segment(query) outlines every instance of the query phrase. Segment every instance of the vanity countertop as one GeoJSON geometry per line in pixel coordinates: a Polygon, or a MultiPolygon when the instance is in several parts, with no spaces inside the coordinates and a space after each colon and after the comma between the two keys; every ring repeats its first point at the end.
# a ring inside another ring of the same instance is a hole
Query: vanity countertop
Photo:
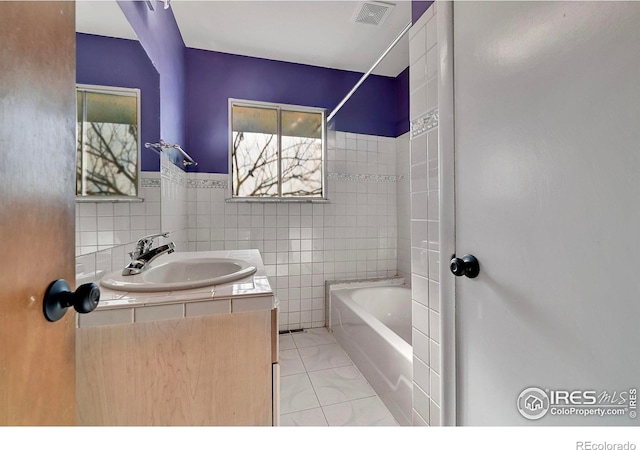
{"type": "Polygon", "coordinates": [[[178,252],[158,258],[152,265],[167,262],[175,258],[189,257],[218,258],[232,258],[246,261],[257,268],[255,273],[242,279],[219,285],[168,292],[127,292],[112,290],[100,285],[101,297],[96,310],[88,314],[77,314],[77,324],[79,328],[90,326],[110,325],[171,319],[217,314],[273,309],[277,307],[277,301],[270,285],[260,253],[257,249],[196,252],[178,252]]]}

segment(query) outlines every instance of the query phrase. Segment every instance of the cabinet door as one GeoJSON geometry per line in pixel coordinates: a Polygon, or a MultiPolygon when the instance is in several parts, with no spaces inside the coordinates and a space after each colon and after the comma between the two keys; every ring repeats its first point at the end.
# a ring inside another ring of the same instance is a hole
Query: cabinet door
{"type": "Polygon", "coordinates": [[[81,328],[77,330],[77,373],[78,419],[80,425],[138,426],[155,425],[255,426],[260,425],[269,426],[273,425],[273,375],[271,343],[271,311],[248,312],[111,326],[81,328]]]}

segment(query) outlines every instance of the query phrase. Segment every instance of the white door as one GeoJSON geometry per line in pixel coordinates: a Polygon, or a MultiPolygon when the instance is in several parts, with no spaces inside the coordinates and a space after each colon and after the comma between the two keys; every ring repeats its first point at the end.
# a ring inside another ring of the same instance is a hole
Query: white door
{"type": "MultiPolygon", "coordinates": [[[[640,248],[640,2],[454,2],[453,36],[455,107],[455,141],[456,255],[471,253],[479,259],[481,271],[476,279],[456,278],[456,331],[457,423],[463,425],[640,425],[631,398],[640,386],[640,268],[638,262],[640,248]],[[623,415],[582,416],[603,403],[623,415]]],[[[448,255],[443,255],[443,265],[448,266],[448,255]]]]}

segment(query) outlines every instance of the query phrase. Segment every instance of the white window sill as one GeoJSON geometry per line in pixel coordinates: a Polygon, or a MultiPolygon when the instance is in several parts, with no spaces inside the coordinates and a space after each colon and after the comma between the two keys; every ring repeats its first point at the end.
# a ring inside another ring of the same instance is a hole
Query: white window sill
{"type": "Polygon", "coordinates": [[[76,203],[129,203],[144,202],[144,198],[136,197],[120,197],[116,196],[112,197],[104,196],[106,197],[93,197],[89,196],[87,197],[76,197],[76,203]]]}
{"type": "Polygon", "coordinates": [[[225,203],[330,203],[330,200],[325,198],[263,198],[255,197],[257,198],[241,197],[233,197],[225,199],[225,203]]]}

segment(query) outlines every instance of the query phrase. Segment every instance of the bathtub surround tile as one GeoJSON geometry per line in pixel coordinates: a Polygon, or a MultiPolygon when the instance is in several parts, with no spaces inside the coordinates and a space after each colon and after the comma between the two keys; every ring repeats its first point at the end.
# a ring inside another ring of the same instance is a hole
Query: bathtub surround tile
{"type": "Polygon", "coordinates": [[[429,317],[430,319],[429,309],[422,304],[416,301],[412,301],[412,319],[413,327],[428,337],[430,328],[430,324],[429,317]]]}
{"type": "Polygon", "coordinates": [[[280,420],[280,426],[328,426],[328,424],[322,409],[319,408],[312,409],[281,415],[280,420]]]}
{"type": "Polygon", "coordinates": [[[430,424],[429,417],[430,419],[430,401],[429,397],[418,385],[414,383],[413,387],[414,405],[414,409],[426,423],[430,424]]]}
{"type": "Polygon", "coordinates": [[[410,162],[411,166],[411,259],[413,311],[413,326],[412,330],[414,365],[413,377],[414,385],[413,402],[414,406],[413,421],[415,425],[439,425],[440,421],[432,417],[430,404],[439,405],[440,389],[439,373],[440,369],[440,306],[439,283],[441,264],[440,260],[439,205],[438,129],[439,115],[438,95],[439,57],[437,39],[436,11],[434,2],[411,29],[412,39],[418,40],[410,48],[410,73],[424,72],[424,77],[417,77],[419,85],[412,85],[410,94],[411,116],[410,162]]]}
{"type": "Polygon", "coordinates": [[[430,404],[430,411],[429,409],[430,415],[429,422],[431,426],[439,426],[441,425],[441,421],[440,414],[441,416],[440,406],[433,401],[431,399],[430,404]]]}
{"type": "Polygon", "coordinates": [[[440,344],[440,313],[431,310],[429,316],[429,337],[434,341],[440,344]]]}
{"type": "Polygon", "coordinates": [[[416,274],[411,275],[412,299],[417,302],[418,302],[424,306],[428,306],[429,300],[429,280],[423,277],[416,274]]]}
{"type": "Polygon", "coordinates": [[[419,331],[414,327],[412,330],[412,336],[413,352],[414,356],[420,358],[424,362],[428,364],[429,360],[429,338],[424,334],[419,331]]]}
{"type": "Polygon", "coordinates": [[[299,348],[298,351],[305,367],[308,372],[325,369],[338,367],[352,364],[351,360],[344,351],[339,344],[330,344],[326,345],[321,345],[299,348]]]}
{"type": "Polygon", "coordinates": [[[285,415],[289,413],[312,409],[320,406],[318,399],[312,386],[309,377],[306,373],[286,376],[281,376],[280,395],[280,401],[281,415],[285,415]]]}
{"type": "Polygon", "coordinates": [[[439,344],[432,339],[430,342],[430,352],[429,356],[430,356],[429,364],[432,370],[440,375],[441,359],[441,355],[440,350],[441,348],[439,344]]]}
{"type": "Polygon", "coordinates": [[[369,397],[361,399],[332,405],[327,406],[323,408],[329,426],[399,426],[389,411],[378,397],[369,397]]]}
{"type": "Polygon", "coordinates": [[[418,358],[419,357],[413,356],[413,375],[414,383],[419,385],[422,390],[429,396],[430,390],[430,370],[429,365],[418,358]]]}
{"type": "Polygon", "coordinates": [[[423,28],[416,30],[415,34],[412,35],[410,39],[410,65],[415,65],[418,60],[425,54],[426,50],[426,30],[423,26],[423,28]]]}
{"type": "Polygon", "coordinates": [[[439,405],[441,400],[440,399],[441,388],[440,384],[441,380],[440,376],[432,370],[431,373],[430,393],[430,397],[432,401],[439,405]]]}
{"type": "Polygon", "coordinates": [[[279,356],[280,372],[281,376],[285,376],[297,374],[305,373],[306,371],[305,367],[299,353],[297,349],[293,349],[285,350],[280,350],[279,356]]]}
{"type": "Polygon", "coordinates": [[[368,397],[375,396],[376,394],[354,365],[340,367],[312,372],[309,373],[309,377],[316,393],[319,401],[322,406],[368,397]]]}
{"type": "Polygon", "coordinates": [[[440,294],[439,290],[440,286],[439,282],[433,280],[429,280],[429,288],[428,293],[429,306],[433,311],[440,312],[440,294]]]}

